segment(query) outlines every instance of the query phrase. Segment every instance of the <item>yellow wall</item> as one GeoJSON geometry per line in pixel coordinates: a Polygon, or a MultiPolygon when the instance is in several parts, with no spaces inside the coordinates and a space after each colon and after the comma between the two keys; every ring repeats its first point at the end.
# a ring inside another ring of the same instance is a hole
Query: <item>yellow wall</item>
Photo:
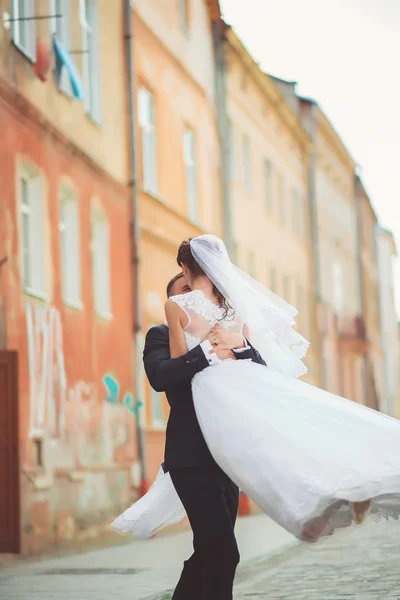
{"type": "MultiPolygon", "coordinates": [[[[232,36],[230,40],[227,71],[228,112],[230,124],[231,156],[231,195],[233,219],[233,231],[237,249],[237,263],[247,271],[299,309],[298,330],[307,338],[317,342],[313,321],[314,295],[308,210],[308,157],[310,141],[292,112],[266,74],[262,74],[236,38],[232,36]],[[244,135],[248,141],[249,151],[250,187],[246,182],[244,135]],[[271,163],[270,195],[268,193],[266,179],[266,159],[271,163]],[[259,79],[259,75],[267,82],[265,88],[259,79]]],[[[306,379],[315,383],[320,382],[315,356],[317,349],[316,345],[310,349],[306,362],[310,371],[306,379]]]]}

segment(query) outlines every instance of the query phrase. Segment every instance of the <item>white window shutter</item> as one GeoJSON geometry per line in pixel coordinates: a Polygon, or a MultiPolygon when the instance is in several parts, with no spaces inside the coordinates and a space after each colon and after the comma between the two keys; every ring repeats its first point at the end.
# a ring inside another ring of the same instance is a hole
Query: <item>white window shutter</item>
{"type": "Polygon", "coordinates": [[[31,284],[34,291],[42,293],[46,292],[45,282],[44,245],[44,214],[42,192],[43,194],[42,181],[40,177],[34,177],[29,182],[29,198],[31,210],[30,227],[30,256],[31,254],[30,266],[32,271],[31,276],[31,284]]]}

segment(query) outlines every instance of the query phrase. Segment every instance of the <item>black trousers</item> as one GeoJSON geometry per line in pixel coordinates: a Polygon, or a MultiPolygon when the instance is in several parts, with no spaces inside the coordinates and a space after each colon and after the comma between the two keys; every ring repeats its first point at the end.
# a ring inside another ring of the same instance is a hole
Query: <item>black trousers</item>
{"type": "Polygon", "coordinates": [[[177,492],[187,513],[193,532],[194,553],[185,563],[181,576],[173,596],[173,600],[232,600],[233,584],[236,568],[240,559],[234,532],[234,528],[238,510],[239,489],[216,464],[205,467],[194,467],[171,470],[170,475],[177,492]]]}

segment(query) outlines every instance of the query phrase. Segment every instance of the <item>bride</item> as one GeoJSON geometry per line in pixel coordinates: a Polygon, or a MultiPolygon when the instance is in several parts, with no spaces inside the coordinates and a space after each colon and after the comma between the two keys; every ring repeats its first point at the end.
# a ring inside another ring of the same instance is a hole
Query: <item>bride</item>
{"type": "MultiPolygon", "coordinates": [[[[398,518],[400,514],[400,423],[395,419],[297,380],[307,372],[302,360],[310,344],[294,330],[296,310],[232,264],[222,241],[213,235],[202,235],[181,244],[177,257],[191,292],[167,300],[166,311],[169,329],[171,358],[181,356],[202,341],[218,322],[222,327],[243,333],[259,351],[267,364],[267,368],[250,361],[226,360],[195,375],[192,381],[193,399],[199,424],[212,456],[224,472],[269,516],[300,540],[311,542],[353,522],[362,523],[369,513],[372,518],[390,517],[398,518]]],[[[160,473],[150,491],[111,524],[114,529],[146,537],[185,515],[168,474],[160,473]]]]}

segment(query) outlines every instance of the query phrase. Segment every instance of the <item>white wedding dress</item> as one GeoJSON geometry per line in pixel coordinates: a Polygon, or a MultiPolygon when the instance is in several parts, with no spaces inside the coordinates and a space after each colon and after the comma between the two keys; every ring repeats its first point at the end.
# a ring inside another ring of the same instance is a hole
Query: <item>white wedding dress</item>
{"type": "MultiPolygon", "coordinates": [[[[193,399],[199,423],[210,451],[222,470],[271,518],[299,539],[312,541],[352,523],[352,504],[371,499],[370,512],[371,518],[391,517],[398,518],[400,514],[400,422],[392,418],[248,360],[226,360],[197,374],[192,381],[193,399]]],[[[115,520],[111,527],[120,532],[129,532],[138,537],[149,537],[167,525],[180,520],[186,515],[168,475],[161,472],[147,494],[115,520]]],[[[217,322],[235,331],[242,331],[240,319],[223,318],[223,309],[215,305],[198,290],[172,299],[187,313],[189,321],[185,333],[188,350],[196,346],[217,322]]]]}

